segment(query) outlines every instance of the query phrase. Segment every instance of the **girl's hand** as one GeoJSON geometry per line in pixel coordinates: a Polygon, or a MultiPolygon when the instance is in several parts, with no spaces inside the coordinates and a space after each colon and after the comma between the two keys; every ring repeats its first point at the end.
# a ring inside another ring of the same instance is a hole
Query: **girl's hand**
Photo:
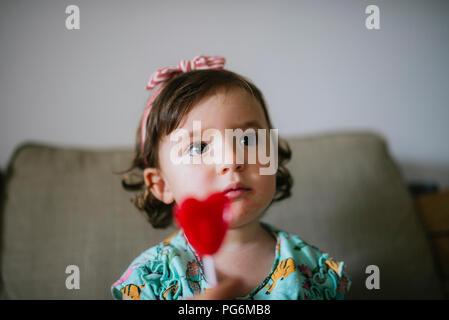
{"type": "Polygon", "coordinates": [[[242,281],[237,278],[226,278],[221,281],[219,281],[217,285],[213,288],[207,290],[206,292],[194,297],[188,300],[226,300],[234,298],[238,296],[238,291],[242,285],[242,281]]]}

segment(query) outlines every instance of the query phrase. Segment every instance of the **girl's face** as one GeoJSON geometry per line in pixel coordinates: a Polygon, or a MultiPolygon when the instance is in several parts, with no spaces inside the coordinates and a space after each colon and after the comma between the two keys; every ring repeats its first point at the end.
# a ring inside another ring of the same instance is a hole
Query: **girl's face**
{"type": "MultiPolygon", "coordinates": [[[[194,120],[201,125],[201,132],[210,129],[218,130],[221,134],[221,143],[217,143],[219,138],[207,139],[203,136],[196,140],[194,136],[183,142],[181,149],[178,141],[171,141],[170,135],[163,138],[159,147],[160,181],[163,181],[165,193],[164,202],[169,203],[174,200],[178,204],[188,197],[203,199],[212,193],[225,191],[234,183],[240,183],[249,190],[242,193],[236,192],[227,193],[231,200],[231,228],[237,228],[257,219],[262,211],[269,205],[276,191],[276,174],[266,175],[260,175],[260,169],[269,165],[261,165],[258,156],[256,161],[248,161],[247,152],[249,148],[254,148],[257,143],[255,137],[246,134],[236,138],[234,142],[230,139],[225,139],[225,129],[240,129],[244,132],[248,128],[254,129],[257,135],[257,129],[266,129],[267,141],[269,141],[269,128],[261,106],[253,96],[241,88],[231,88],[218,90],[207,96],[194,106],[181,123],[179,128],[192,132],[194,127],[194,120]],[[214,162],[201,161],[201,157],[219,146],[223,155],[222,161],[214,162]],[[174,163],[173,158],[173,149],[177,144],[182,157],[190,157],[191,163],[174,163]],[[244,163],[235,161],[238,147],[245,149],[244,163]],[[223,154],[232,155],[232,164],[228,164],[223,154]]],[[[148,171],[144,171],[144,176],[148,179],[148,171]]]]}

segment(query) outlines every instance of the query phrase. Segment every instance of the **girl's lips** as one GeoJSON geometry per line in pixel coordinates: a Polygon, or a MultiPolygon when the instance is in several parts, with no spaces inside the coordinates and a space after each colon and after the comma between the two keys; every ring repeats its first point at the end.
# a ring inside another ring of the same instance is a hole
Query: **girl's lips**
{"type": "Polygon", "coordinates": [[[252,190],[244,184],[240,182],[236,182],[228,185],[226,189],[223,192],[225,196],[231,199],[234,199],[242,196],[252,190]]]}
{"type": "Polygon", "coordinates": [[[225,196],[226,196],[231,199],[237,198],[245,194],[251,190],[243,188],[239,188],[234,190],[230,190],[226,192],[225,191],[225,196]]]}

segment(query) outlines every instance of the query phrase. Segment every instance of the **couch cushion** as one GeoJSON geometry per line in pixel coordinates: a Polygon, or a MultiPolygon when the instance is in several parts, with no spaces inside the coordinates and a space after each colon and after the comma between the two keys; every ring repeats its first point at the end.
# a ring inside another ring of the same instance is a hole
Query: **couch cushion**
{"type": "MultiPolygon", "coordinates": [[[[109,288],[138,254],[162,240],[175,230],[154,230],[130,201],[131,193],[122,189],[120,175],[114,173],[127,168],[132,158],[131,150],[107,150],[103,151],[79,150],[26,144],[17,151],[11,162],[3,224],[2,274],[7,298],[110,299],[109,288]],[[65,272],[67,265],[77,265],[80,270],[80,289],[68,290],[64,284],[68,276],[65,272]]],[[[289,166],[295,181],[292,197],[272,206],[262,220],[296,234],[336,259],[345,261],[353,286],[348,298],[386,299],[393,298],[437,298],[441,296],[428,244],[400,174],[389,156],[384,140],[377,135],[366,133],[345,133],[288,139],[294,156],[289,166]],[[366,290],[365,285],[367,265],[377,265],[380,269],[380,290],[366,290]]]]}

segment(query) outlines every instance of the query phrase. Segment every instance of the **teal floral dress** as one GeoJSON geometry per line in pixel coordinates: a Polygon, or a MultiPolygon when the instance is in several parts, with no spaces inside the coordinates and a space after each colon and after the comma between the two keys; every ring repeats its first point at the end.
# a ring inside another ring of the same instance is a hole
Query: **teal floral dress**
{"type": "MultiPolygon", "coordinates": [[[[277,300],[342,299],[350,288],[351,281],[343,269],[345,263],[333,261],[326,253],[321,253],[319,249],[301,240],[298,236],[282,231],[264,223],[262,224],[277,240],[275,259],[271,271],[260,285],[245,297],[239,297],[235,299],[277,300]]],[[[121,300],[123,292],[132,299],[139,300],[161,300],[186,299],[199,294],[210,288],[204,273],[201,259],[189,244],[181,230],[159,244],[145,251],[135,259],[121,277],[111,287],[111,292],[114,299],[121,300]]]]}

